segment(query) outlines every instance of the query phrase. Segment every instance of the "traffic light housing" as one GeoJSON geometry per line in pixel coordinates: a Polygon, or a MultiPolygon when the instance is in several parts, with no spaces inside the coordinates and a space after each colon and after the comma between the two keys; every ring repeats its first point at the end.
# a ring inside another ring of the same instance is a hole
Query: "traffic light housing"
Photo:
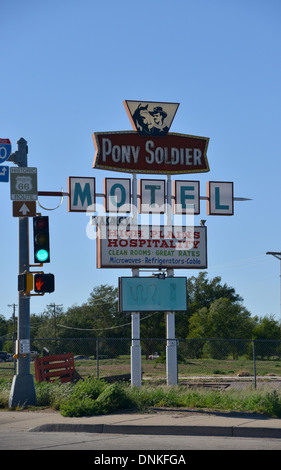
{"type": "Polygon", "coordinates": [[[34,275],[34,291],[41,294],[54,292],[55,288],[54,279],[54,275],[52,274],[38,273],[34,275]]]}
{"type": "Polygon", "coordinates": [[[50,253],[49,230],[49,216],[37,216],[33,218],[33,228],[34,250],[34,263],[45,263],[50,262],[50,253]]]}
{"type": "Polygon", "coordinates": [[[29,294],[33,289],[33,274],[28,272],[24,272],[24,273],[18,275],[18,291],[24,292],[24,294],[29,294]]]}

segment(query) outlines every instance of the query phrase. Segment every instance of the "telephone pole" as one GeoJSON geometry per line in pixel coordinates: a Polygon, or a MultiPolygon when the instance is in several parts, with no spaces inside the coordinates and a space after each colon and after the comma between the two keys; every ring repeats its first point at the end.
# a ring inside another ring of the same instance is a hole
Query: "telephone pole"
{"type": "Polygon", "coordinates": [[[63,304],[57,304],[54,303],[47,305],[47,307],[52,308],[53,308],[53,315],[52,313],[54,320],[54,326],[55,334],[55,338],[57,338],[57,326],[56,322],[57,318],[56,311],[56,307],[63,307],[63,304]]]}

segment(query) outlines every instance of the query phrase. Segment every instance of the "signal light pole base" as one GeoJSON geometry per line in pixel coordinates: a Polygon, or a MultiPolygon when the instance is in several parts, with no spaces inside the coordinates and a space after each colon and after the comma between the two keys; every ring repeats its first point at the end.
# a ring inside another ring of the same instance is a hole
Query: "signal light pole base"
{"type": "Polygon", "coordinates": [[[19,375],[14,375],[9,399],[9,406],[10,408],[18,406],[27,406],[36,405],[36,395],[33,374],[17,374],[19,375]]]}

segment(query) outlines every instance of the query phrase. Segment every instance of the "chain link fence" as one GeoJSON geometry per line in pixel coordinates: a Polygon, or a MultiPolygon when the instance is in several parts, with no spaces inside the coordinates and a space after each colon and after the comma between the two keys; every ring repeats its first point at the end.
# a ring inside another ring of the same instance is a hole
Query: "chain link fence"
{"type": "MultiPolygon", "coordinates": [[[[225,378],[246,377],[256,385],[256,377],[281,378],[281,340],[262,340],[210,339],[177,339],[178,372],[179,384],[182,379],[195,378],[225,378]]],[[[121,375],[128,375],[131,371],[130,354],[131,338],[36,338],[31,340],[31,373],[34,373],[33,359],[38,355],[49,354],[74,353],[75,368],[82,378],[93,376],[99,378],[121,375]]],[[[142,364],[142,376],[144,380],[166,380],[166,346],[167,340],[163,338],[141,338],[142,364]]],[[[0,363],[0,379],[11,378],[16,371],[16,364],[12,357],[14,344],[13,340],[4,339],[2,343],[2,350],[9,353],[7,360],[0,363]]]]}

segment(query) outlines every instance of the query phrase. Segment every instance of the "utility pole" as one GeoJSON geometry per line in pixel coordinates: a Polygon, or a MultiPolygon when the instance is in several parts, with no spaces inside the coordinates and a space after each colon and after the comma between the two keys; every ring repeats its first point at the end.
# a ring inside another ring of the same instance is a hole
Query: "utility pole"
{"type": "Polygon", "coordinates": [[[56,313],[56,307],[63,307],[63,304],[57,304],[53,303],[46,306],[53,309],[54,326],[55,334],[55,338],[57,338],[57,326],[56,322],[57,318],[56,313]]]}
{"type": "MultiPolygon", "coordinates": [[[[16,355],[17,357],[17,373],[14,375],[9,399],[9,407],[33,405],[36,405],[36,395],[33,376],[30,372],[30,295],[23,295],[23,292],[19,291],[18,296],[18,338],[16,355]],[[21,345],[27,346],[27,352],[26,354],[20,349],[21,345]]],[[[19,223],[18,221],[19,231],[19,274],[29,271],[29,224],[28,217],[19,217],[19,223]]],[[[28,149],[26,140],[22,138],[17,141],[18,150],[10,155],[8,159],[20,167],[27,167],[27,157],[28,149]]]]}

